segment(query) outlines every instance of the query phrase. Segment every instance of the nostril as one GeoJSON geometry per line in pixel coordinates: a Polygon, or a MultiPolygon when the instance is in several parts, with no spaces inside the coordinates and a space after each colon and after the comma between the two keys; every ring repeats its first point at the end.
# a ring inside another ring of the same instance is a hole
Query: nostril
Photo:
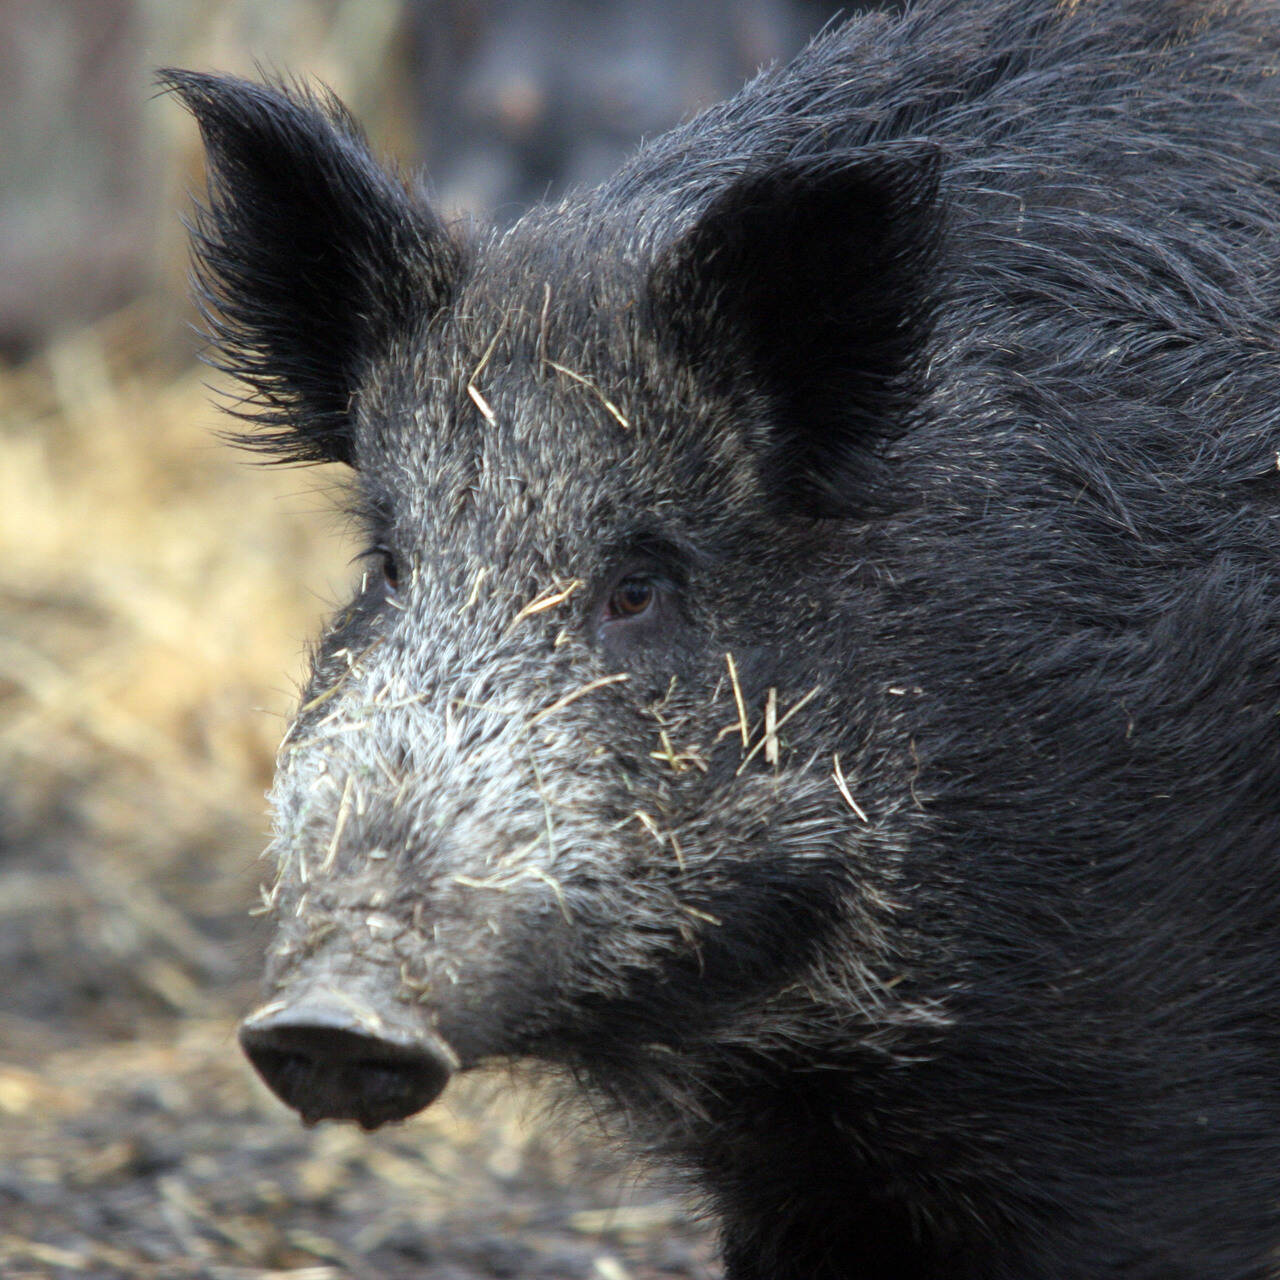
{"type": "Polygon", "coordinates": [[[271,1089],[310,1124],[323,1119],[354,1120],[367,1129],[410,1116],[429,1104],[442,1092],[458,1062],[444,1042],[426,1030],[386,1027],[373,1031],[381,1023],[375,1014],[336,1002],[314,999],[294,1005],[270,1005],[244,1021],[239,1040],[251,1063],[271,1089]]]}

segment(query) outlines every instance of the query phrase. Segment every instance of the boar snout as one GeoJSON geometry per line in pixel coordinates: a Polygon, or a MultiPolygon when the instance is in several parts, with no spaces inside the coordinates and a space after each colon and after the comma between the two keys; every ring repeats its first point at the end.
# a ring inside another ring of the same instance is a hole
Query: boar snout
{"type": "Polygon", "coordinates": [[[244,1020],[239,1033],[241,1046],[264,1081],[281,1100],[298,1111],[307,1124],[323,1120],[353,1120],[369,1131],[389,1121],[402,1120],[429,1105],[443,1090],[459,1064],[456,1056],[445,1042],[425,1028],[390,1019],[336,991],[310,991],[293,1000],[275,999],[244,1020]]]}

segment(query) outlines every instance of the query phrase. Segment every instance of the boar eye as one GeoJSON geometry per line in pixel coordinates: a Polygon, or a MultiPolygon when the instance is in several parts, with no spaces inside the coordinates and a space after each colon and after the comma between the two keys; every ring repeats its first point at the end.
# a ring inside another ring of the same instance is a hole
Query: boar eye
{"type": "Polygon", "coordinates": [[[678,554],[650,537],[638,547],[634,538],[629,555],[618,564],[595,600],[593,614],[595,640],[617,661],[667,652],[679,637],[682,614],[679,602],[687,572],[678,554]]]}
{"type": "Polygon", "coordinates": [[[394,592],[399,589],[401,576],[399,564],[394,555],[386,549],[380,549],[379,552],[383,576],[388,589],[394,592]]]}
{"type": "Polygon", "coordinates": [[[651,581],[638,577],[629,577],[622,580],[609,596],[606,604],[605,621],[641,617],[653,607],[657,589],[651,581]]]}

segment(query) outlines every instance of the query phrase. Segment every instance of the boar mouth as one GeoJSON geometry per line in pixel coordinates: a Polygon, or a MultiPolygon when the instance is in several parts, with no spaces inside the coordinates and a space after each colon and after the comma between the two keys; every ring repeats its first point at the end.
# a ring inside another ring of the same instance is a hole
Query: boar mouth
{"type": "Polygon", "coordinates": [[[367,1130],[408,1117],[435,1101],[459,1066],[458,1058],[444,1041],[428,1029],[391,1021],[337,991],[313,991],[295,1000],[273,1000],[245,1019],[239,1031],[240,1045],[268,1087],[310,1125],[322,1120],[353,1120],[367,1130]]]}

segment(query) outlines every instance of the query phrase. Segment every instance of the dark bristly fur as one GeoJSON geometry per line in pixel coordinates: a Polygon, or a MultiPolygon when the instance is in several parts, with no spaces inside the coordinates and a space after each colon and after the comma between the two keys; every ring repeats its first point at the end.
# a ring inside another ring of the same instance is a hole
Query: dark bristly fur
{"type": "Polygon", "coordinates": [[[1262,0],[921,0],[901,19],[857,18],[637,155],[612,181],[496,232],[446,230],[419,195],[378,166],[340,105],[306,91],[173,71],[165,79],[198,117],[210,152],[210,196],[194,227],[198,282],[213,339],[263,425],[255,443],[284,459],[339,459],[354,466],[377,560],[323,642],[274,787],[277,939],[268,961],[269,1003],[245,1027],[259,1069],[305,1115],[380,1123],[428,1102],[453,1067],[532,1057],[609,1102],[634,1142],[688,1172],[722,1225],[730,1280],[1265,1280],[1280,1253],[1280,15],[1262,0]]]}

